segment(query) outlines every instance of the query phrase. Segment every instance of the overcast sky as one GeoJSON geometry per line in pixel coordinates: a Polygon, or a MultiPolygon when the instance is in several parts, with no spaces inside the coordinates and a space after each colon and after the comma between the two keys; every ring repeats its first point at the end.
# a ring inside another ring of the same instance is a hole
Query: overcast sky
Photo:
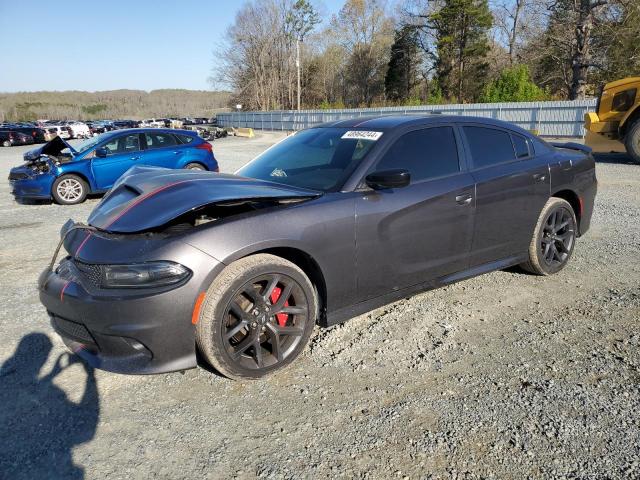
{"type": "MultiPolygon", "coordinates": [[[[0,43],[5,54],[0,65],[0,92],[51,90],[83,90],[92,91],[124,88],[150,90],[162,88],[212,89],[207,80],[211,72],[216,44],[221,40],[243,2],[235,0],[179,0],[112,0],[101,2],[69,0],[20,2],[15,0],[0,0],[0,43]]],[[[344,0],[316,0],[315,4],[328,16],[338,11],[344,0]]]]}

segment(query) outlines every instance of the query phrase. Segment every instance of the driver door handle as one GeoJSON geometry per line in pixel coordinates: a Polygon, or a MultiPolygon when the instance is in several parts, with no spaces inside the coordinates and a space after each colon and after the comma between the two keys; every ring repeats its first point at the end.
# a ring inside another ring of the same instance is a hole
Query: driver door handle
{"type": "Polygon", "coordinates": [[[457,195],[456,198],[456,203],[460,205],[469,205],[471,202],[473,198],[471,194],[466,193],[466,194],[457,195]]]}
{"type": "Polygon", "coordinates": [[[546,180],[546,176],[547,175],[538,173],[533,175],[533,179],[538,182],[543,182],[546,180]]]}
{"type": "Polygon", "coordinates": [[[137,160],[141,157],[139,156],[134,156],[129,158],[132,160],[137,160]]]}

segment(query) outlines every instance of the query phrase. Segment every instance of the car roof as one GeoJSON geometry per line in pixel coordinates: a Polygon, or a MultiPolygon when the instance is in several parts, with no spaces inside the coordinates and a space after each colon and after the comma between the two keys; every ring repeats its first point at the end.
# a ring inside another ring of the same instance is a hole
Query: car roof
{"type": "Polygon", "coordinates": [[[184,135],[188,135],[196,138],[200,138],[197,133],[192,130],[182,130],[175,128],[123,128],[119,130],[112,130],[108,132],[103,133],[104,136],[101,138],[110,138],[119,135],[130,133],[170,133],[184,135]]]}
{"type": "Polygon", "coordinates": [[[384,131],[396,129],[400,127],[415,125],[426,125],[430,123],[458,123],[467,122],[484,124],[488,126],[493,126],[505,128],[522,132],[527,132],[516,125],[503,121],[485,117],[433,114],[428,115],[422,114],[404,114],[400,115],[389,115],[362,117],[323,123],[317,127],[322,128],[326,128],[333,127],[363,130],[371,129],[384,131]]]}
{"type": "Polygon", "coordinates": [[[192,136],[197,136],[197,132],[189,130],[176,129],[164,128],[131,128],[127,129],[123,129],[115,130],[108,132],[108,136],[121,134],[126,133],[156,133],[160,132],[163,133],[184,134],[188,134],[192,136]]]}

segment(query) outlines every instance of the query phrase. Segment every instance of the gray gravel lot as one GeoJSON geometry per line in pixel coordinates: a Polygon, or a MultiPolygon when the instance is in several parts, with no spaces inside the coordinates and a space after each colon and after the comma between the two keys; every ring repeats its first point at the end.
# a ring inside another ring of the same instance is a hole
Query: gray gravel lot
{"type": "MultiPolygon", "coordinates": [[[[304,354],[286,371],[264,381],[248,383],[231,382],[202,369],[157,376],[126,376],[88,370],[67,356],[61,341],[51,332],[45,310],[39,305],[35,283],[57,244],[59,228],[69,216],[83,221],[97,202],[96,198],[80,206],[16,205],[10,195],[6,178],[10,167],[18,164],[25,147],[0,149],[0,293],[2,301],[0,325],[0,478],[135,478],[537,478],[640,478],[640,331],[640,168],[621,155],[598,156],[599,191],[591,231],[579,240],[571,264],[558,275],[544,279],[513,270],[497,272],[397,302],[329,330],[317,330],[304,354]]],[[[214,141],[214,151],[224,171],[233,171],[282,136],[262,133],[255,139],[228,138],[214,141]]]]}

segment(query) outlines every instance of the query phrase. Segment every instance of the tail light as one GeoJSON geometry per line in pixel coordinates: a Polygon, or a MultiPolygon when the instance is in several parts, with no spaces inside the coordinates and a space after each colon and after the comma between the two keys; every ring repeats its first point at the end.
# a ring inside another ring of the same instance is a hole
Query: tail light
{"type": "Polygon", "coordinates": [[[203,143],[195,147],[198,149],[206,150],[212,153],[212,145],[208,142],[203,142],[203,143]]]}
{"type": "Polygon", "coordinates": [[[9,135],[9,140],[13,140],[14,139],[14,135],[13,132],[10,132],[9,135]]]}

